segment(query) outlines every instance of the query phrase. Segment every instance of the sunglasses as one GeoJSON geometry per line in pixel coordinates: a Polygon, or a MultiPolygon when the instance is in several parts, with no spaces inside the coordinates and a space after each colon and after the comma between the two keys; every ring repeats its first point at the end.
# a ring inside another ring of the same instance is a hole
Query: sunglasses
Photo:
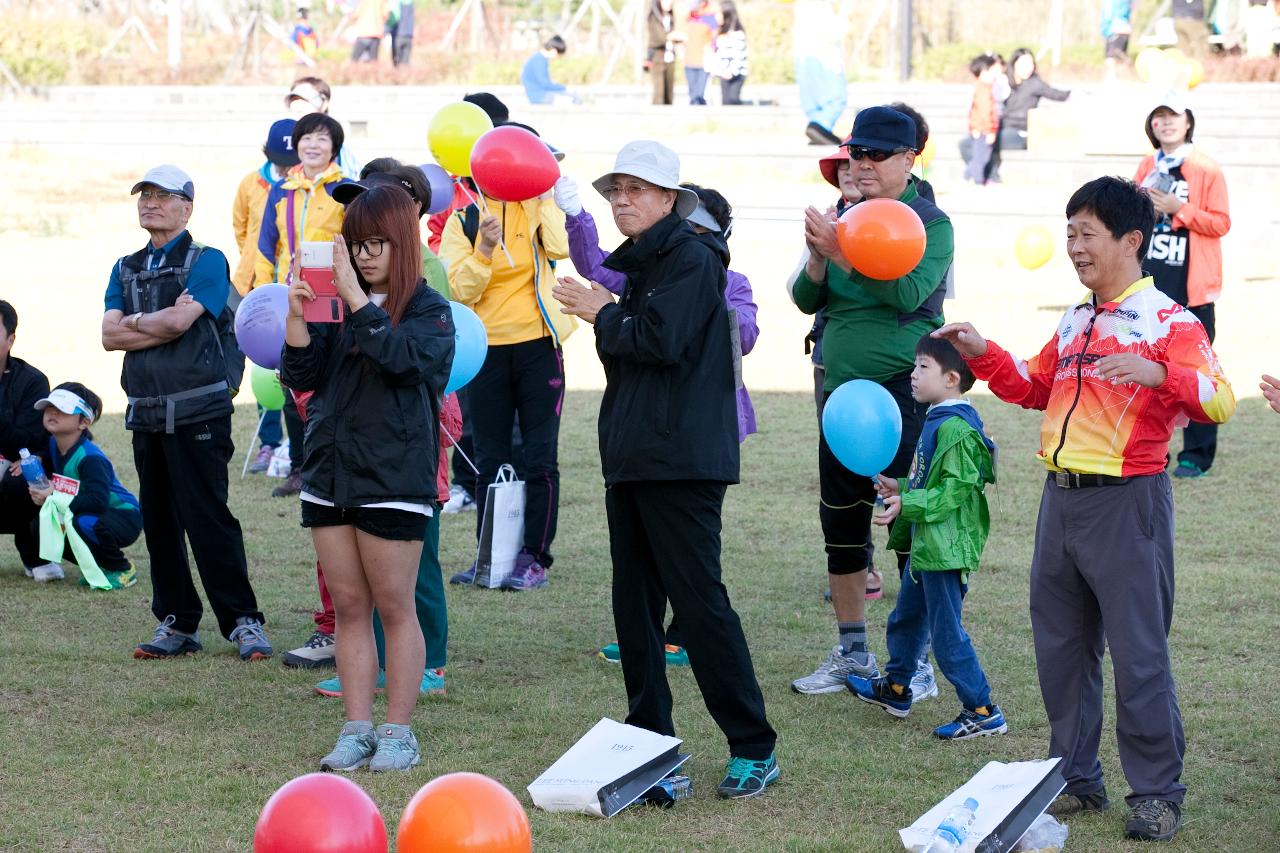
{"type": "Polygon", "coordinates": [[[900,148],[889,150],[870,148],[859,146],[846,146],[850,156],[853,161],[860,161],[865,158],[869,158],[873,162],[882,162],[893,156],[913,150],[909,148],[900,148]]]}

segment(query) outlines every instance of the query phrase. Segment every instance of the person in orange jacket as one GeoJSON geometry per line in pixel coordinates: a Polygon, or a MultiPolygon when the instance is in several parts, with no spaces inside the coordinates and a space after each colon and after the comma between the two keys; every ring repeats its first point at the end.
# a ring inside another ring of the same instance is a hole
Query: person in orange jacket
{"type": "MultiPolygon", "coordinates": [[[[1155,279],[1156,287],[1200,319],[1211,344],[1215,338],[1215,305],[1223,285],[1221,239],[1231,227],[1226,184],[1219,165],[1191,143],[1196,119],[1177,92],[1164,96],[1147,117],[1145,130],[1155,150],[1141,161],[1133,180],[1146,190],[1157,212],[1157,224],[1142,268],[1155,279]]],[[[1217,424],[1192,422],[1183,429],[1183,449],[1178,455],[1174,475],[1185,479],[1205,476],[1214,462],[1217,443],[1217,424]]]]}

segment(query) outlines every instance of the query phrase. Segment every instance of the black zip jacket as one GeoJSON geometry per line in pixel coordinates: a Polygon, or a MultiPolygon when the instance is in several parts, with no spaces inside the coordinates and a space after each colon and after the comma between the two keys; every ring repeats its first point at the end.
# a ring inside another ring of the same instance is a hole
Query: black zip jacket
{"type": "Polygon", "coordinates": [[[344,507],[391,501],[433,505],[437,504],[438,426],[440,400],[448,378],[454,354],[454,326],[448,302],[421,280],[399,326],[393,327],[386,312],[371,303],[346,317],[342,324],[308,324],[311,339],[307,347],[283,347],[282,383],[294,391],[315,391],[308,403],[302,470],[305,491],[344,507]]]}
{"type": "Polygon", "coordinates": [[[734,370],[728,313],[724,301],[729,254],[724,242],[714,235],[698,235],[673,212],[637,239],[628,239],[604,263],[628,277],[620,302],[600,310],[595,325],[597,351],[606,371],[606,386],[599,417],[599,441],[605,485],[637,481],[703,480],[738,483],[739,469],[734,370]]]}
{"type": "Polygon", "coordinates": [[[34,404],[50,392],[49,382],[43,373],[22,360],[10,355],[3,373],[0,377],[0,454],[11,462],[18,460],[19,449],[26,448],[36,455],[48,442],[48,435],[43,426],[43,412],[35,409],[34,404]]]}
{"type": "Polygon", "coordinates": [[[1051,87],[1038,74],[1034,74],[1012,89],[1003,107],[1002,128],[1023,131],[1027,131],[1029,110],[1037,106],[1041,97],[1064,102],[1069,96],[1071,90],[1062,90],[1051,87]]]}

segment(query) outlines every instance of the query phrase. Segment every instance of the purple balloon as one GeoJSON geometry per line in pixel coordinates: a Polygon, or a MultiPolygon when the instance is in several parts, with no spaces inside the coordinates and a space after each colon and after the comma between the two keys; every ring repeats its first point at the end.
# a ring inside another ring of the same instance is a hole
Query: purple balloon
{"type": "Polygon", "coordinates": [[[285,336],[285,324],[288,308],[288,289],[284,284],[272,283],[255,288],[241,302],[235,314],[234,331],[241,350],[252,362],[268,370],[274,370],[279,367],[285,336]]]}
{"type": "Polygon", "coordinates": [[[447,210],[452,204],[454,193],[453,181],[448,172],[440,166],[435,164],[424,164],[419,167],[425,175],[430,186],[431,194],[431,203],[428,209],[428,214],[436,214],[447,210]]]}

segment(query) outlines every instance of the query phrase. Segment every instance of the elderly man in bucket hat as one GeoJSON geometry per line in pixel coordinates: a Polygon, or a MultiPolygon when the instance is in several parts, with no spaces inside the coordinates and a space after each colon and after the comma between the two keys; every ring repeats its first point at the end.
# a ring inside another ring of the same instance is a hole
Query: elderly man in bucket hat
{"type": "Polygon", "coordinates": [[[618,303],[602,285],[563,278],[553,292],[565,311],[592,323],[607,382],[599,417],[599,436],[613,567],[613,609],[629,706],[627,723],[664,734],[674,735],[671,695],[667,680],[662,621],[668,600],[683,630],[689,661],[709,711],[728,739],[731,760],[717,791],[729,799],[756,796],[780,776],[774,751],[776,734],[770,726],[741,624],[721,581],[721,512],[727,486],[739,480],[739,461],[731,321],[724,300],[728,252],[722,241],[696,235],[685,221],[698,207],[698,195],[679,184],[679,160],[675,153],[657,142],[637,141],[623,147],[612,170],[592,184],[611,203],[615,224],[627,239],[604,264],[626,275],[627,285],[618,303]]]}
{"type": "Polygon", "coordinates": [[[203,649],[196,635],[203,609],[192,580],[186,550],[189,541],[207,597],[223,636],[237,645],[242,660],[256,660],[273,654],[248,576],[242,531],[227,505],[229,487],[227,465],[234,451],[231,435],[232,399],[244,368],[230,332],[232,317],[227,303],[231,288],[227,260],[220,251],[195,242],[187,229],[195,194],[192,179],[175,165],[153,167],[134,187],[140,224],[151,236],[145,247],[116,261],[110,276],[101,331],[104,349],[125,352],[121,383],[129,400],[124,426],[131,431],[153,590],[152,610],[159,622],[152,640],[136,647],[134,658],[151,659],[190,655],[203,649]]]}

